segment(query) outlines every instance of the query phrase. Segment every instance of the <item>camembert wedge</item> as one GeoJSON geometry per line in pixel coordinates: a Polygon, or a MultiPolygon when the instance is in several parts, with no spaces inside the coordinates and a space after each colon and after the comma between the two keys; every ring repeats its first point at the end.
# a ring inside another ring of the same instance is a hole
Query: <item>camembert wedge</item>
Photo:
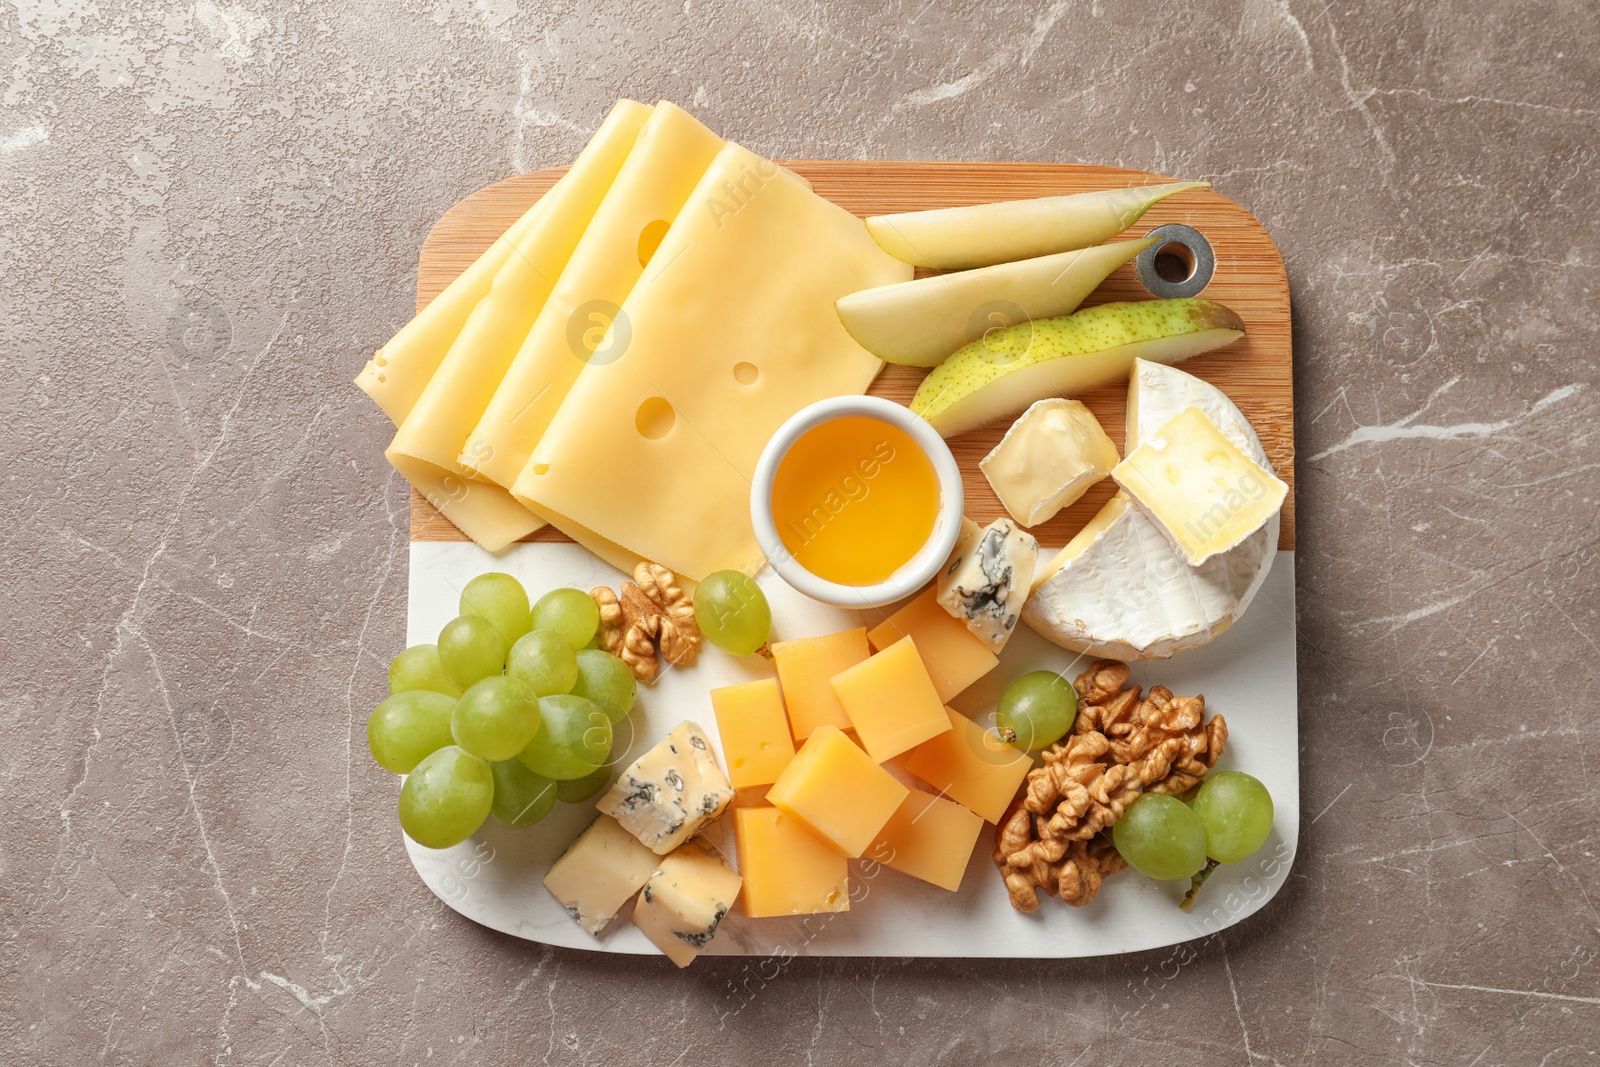
{"type": "Polygon", "coordinates": [[[1263,462],[1258,462],[1233,444],[1198,407],[1188,407],[1133,449],[1112,473],[1119,486],[1142,511],[1152,518],[1193,567],[1233,548],[1278,513],[1288,489],[1263,462]]]}
{"type": "Polygon", "coordinates": [[[1079,401],[1051,398],[1035,402],[1012,426],[998,445],[979,463],[980,469],[1008,512],[1021,526],[1037,526],[1080,498],[1091,486],[1110,474],[1120,460],[1115,446],[1089,408],[1079,401]]]}

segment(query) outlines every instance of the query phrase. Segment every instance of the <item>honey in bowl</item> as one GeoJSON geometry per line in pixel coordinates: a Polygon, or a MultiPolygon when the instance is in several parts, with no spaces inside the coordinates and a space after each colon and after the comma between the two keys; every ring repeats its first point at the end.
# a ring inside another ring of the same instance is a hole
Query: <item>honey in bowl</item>
{"type": "Polygon", "coordinates": [[[869,586],[886,581],[914,558],[930,538],[940,511],[940,483],[932,461],[914,439],[902,428],[869,416],[849,415],[825,421],[801,435],[778,464],[771,495],[772,516],[782,543],[798,564],[817,577],[842,585],[869,586]]]}

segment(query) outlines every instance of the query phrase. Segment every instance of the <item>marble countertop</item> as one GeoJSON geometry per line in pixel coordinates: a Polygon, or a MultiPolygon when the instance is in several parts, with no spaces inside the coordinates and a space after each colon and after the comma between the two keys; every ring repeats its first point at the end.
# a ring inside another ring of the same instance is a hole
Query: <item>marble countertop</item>
{"type": "Polygon", "coordinates": [[[799,4],[718,0],[579,6],[488,1],[347,2],[18,0],[0,12],[0,304],[4,309],[4,638],[0,864],[0,1059],[43,1064],[983,1063],[1564,1065],[1596,1062],[1600,999],[1595,716],[1600,396],[1595,369],[1600,21],[1593,5],[1254,0],[1197,6],[1120,0],[799,4]],[[544,949],[485,931],[447,911],[414,877],[393,826],[393,781],[366,756],[362,726],[404,635],[407,490],[381,458],[389,426],[349,380],[409,313],[418,243],[445,207],[499,177],[570,159],[614,98],[677,100],[724,134],[770,156],[1098,162],[1206,179],[1260,217],[1284,252],[1295,302],[1302,824],[1299,854],[1284,892],[1249,922],[1178,949],[1081,963],[794,960],[753,982],[741,962],[708,960],[681,974],[665,963],[544,949]]]}

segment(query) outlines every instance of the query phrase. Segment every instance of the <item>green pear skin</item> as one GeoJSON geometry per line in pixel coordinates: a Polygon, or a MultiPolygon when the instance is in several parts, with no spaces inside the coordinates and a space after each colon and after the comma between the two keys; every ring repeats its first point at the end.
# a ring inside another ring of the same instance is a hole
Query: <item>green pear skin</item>
{"type": "Polygon", "coordinates": [[[887,254],[917,266],[945,270],[968,269],[1090,247],[1103,243],[1132,226],[1151,206],[1170,196],[1190,190],[1209,188],[1208,182],[1177,182],[1138,187],[1112,189],[1076,194],[871,217],[864,221],[870,235],[887,254]]]}
{"type": "Polygon", "coordinates": [[[923,381],[909,406],[947,439],[1007,415],[1021,412],[1035,401],[1050,397],[1071,397],[1127,377],[1135,359],[1141,358],[1169,365],[1232,342],[1244,334],[1244,323],[1234,311],[1214,302],[1196,298],[1109,303],[1061,317],[1023,323],[995,331],[963,347],[934,369],[923,381]]]}
{"type": "Polygon", "coordinates": [[[994,329],[1022,322],[1071,314],[1110,274],[1158,240],[1148,237],[862,290],[839,299],[835,305],[844,327],[858,343],[882,360],[899,365],[933,367],[964,345],[994,329]]]}

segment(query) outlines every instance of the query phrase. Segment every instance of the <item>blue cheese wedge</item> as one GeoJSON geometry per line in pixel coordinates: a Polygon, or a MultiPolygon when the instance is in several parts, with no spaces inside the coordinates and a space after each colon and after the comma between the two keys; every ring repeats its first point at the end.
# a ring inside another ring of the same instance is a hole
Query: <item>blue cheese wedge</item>
{"type": "Polygon", "coordinates": [[[597,804],[599,810],[613,817],[656,855],[666,855],[698,832],[704,825],[721,815],[736,794],[714,756],[709,742],[698,724],[685,720],[662,741],[632,764],[597,804]]]}
{"type": "Polygon", "coordinates": [[[970,631],[998,655],[1014,631],[1030,589],[1038,555],[1038,543],[1033,536],[1020,529],[1012,519],[1001,518],[982,528],[965,519],[955,550],[937,580],[936,600],[953,616],[963,621],[970,631]]]}
{"type": "Polygon", "coordinates": [[[733,908],[743,881],[703,839],[692,839],[663,858],[644,886],[631,920],[680,968],[687,967],[712,940],[724,916],[733,908]]]}
{"type": "Polygon", "coordinates": [[[637,894],[659,866],[659,858],[609,816],[601,815],[581,834],[551,868],[544,880],[545,885],[579,925],[591,935],[598,936],[627,902],[637,894]]]}

